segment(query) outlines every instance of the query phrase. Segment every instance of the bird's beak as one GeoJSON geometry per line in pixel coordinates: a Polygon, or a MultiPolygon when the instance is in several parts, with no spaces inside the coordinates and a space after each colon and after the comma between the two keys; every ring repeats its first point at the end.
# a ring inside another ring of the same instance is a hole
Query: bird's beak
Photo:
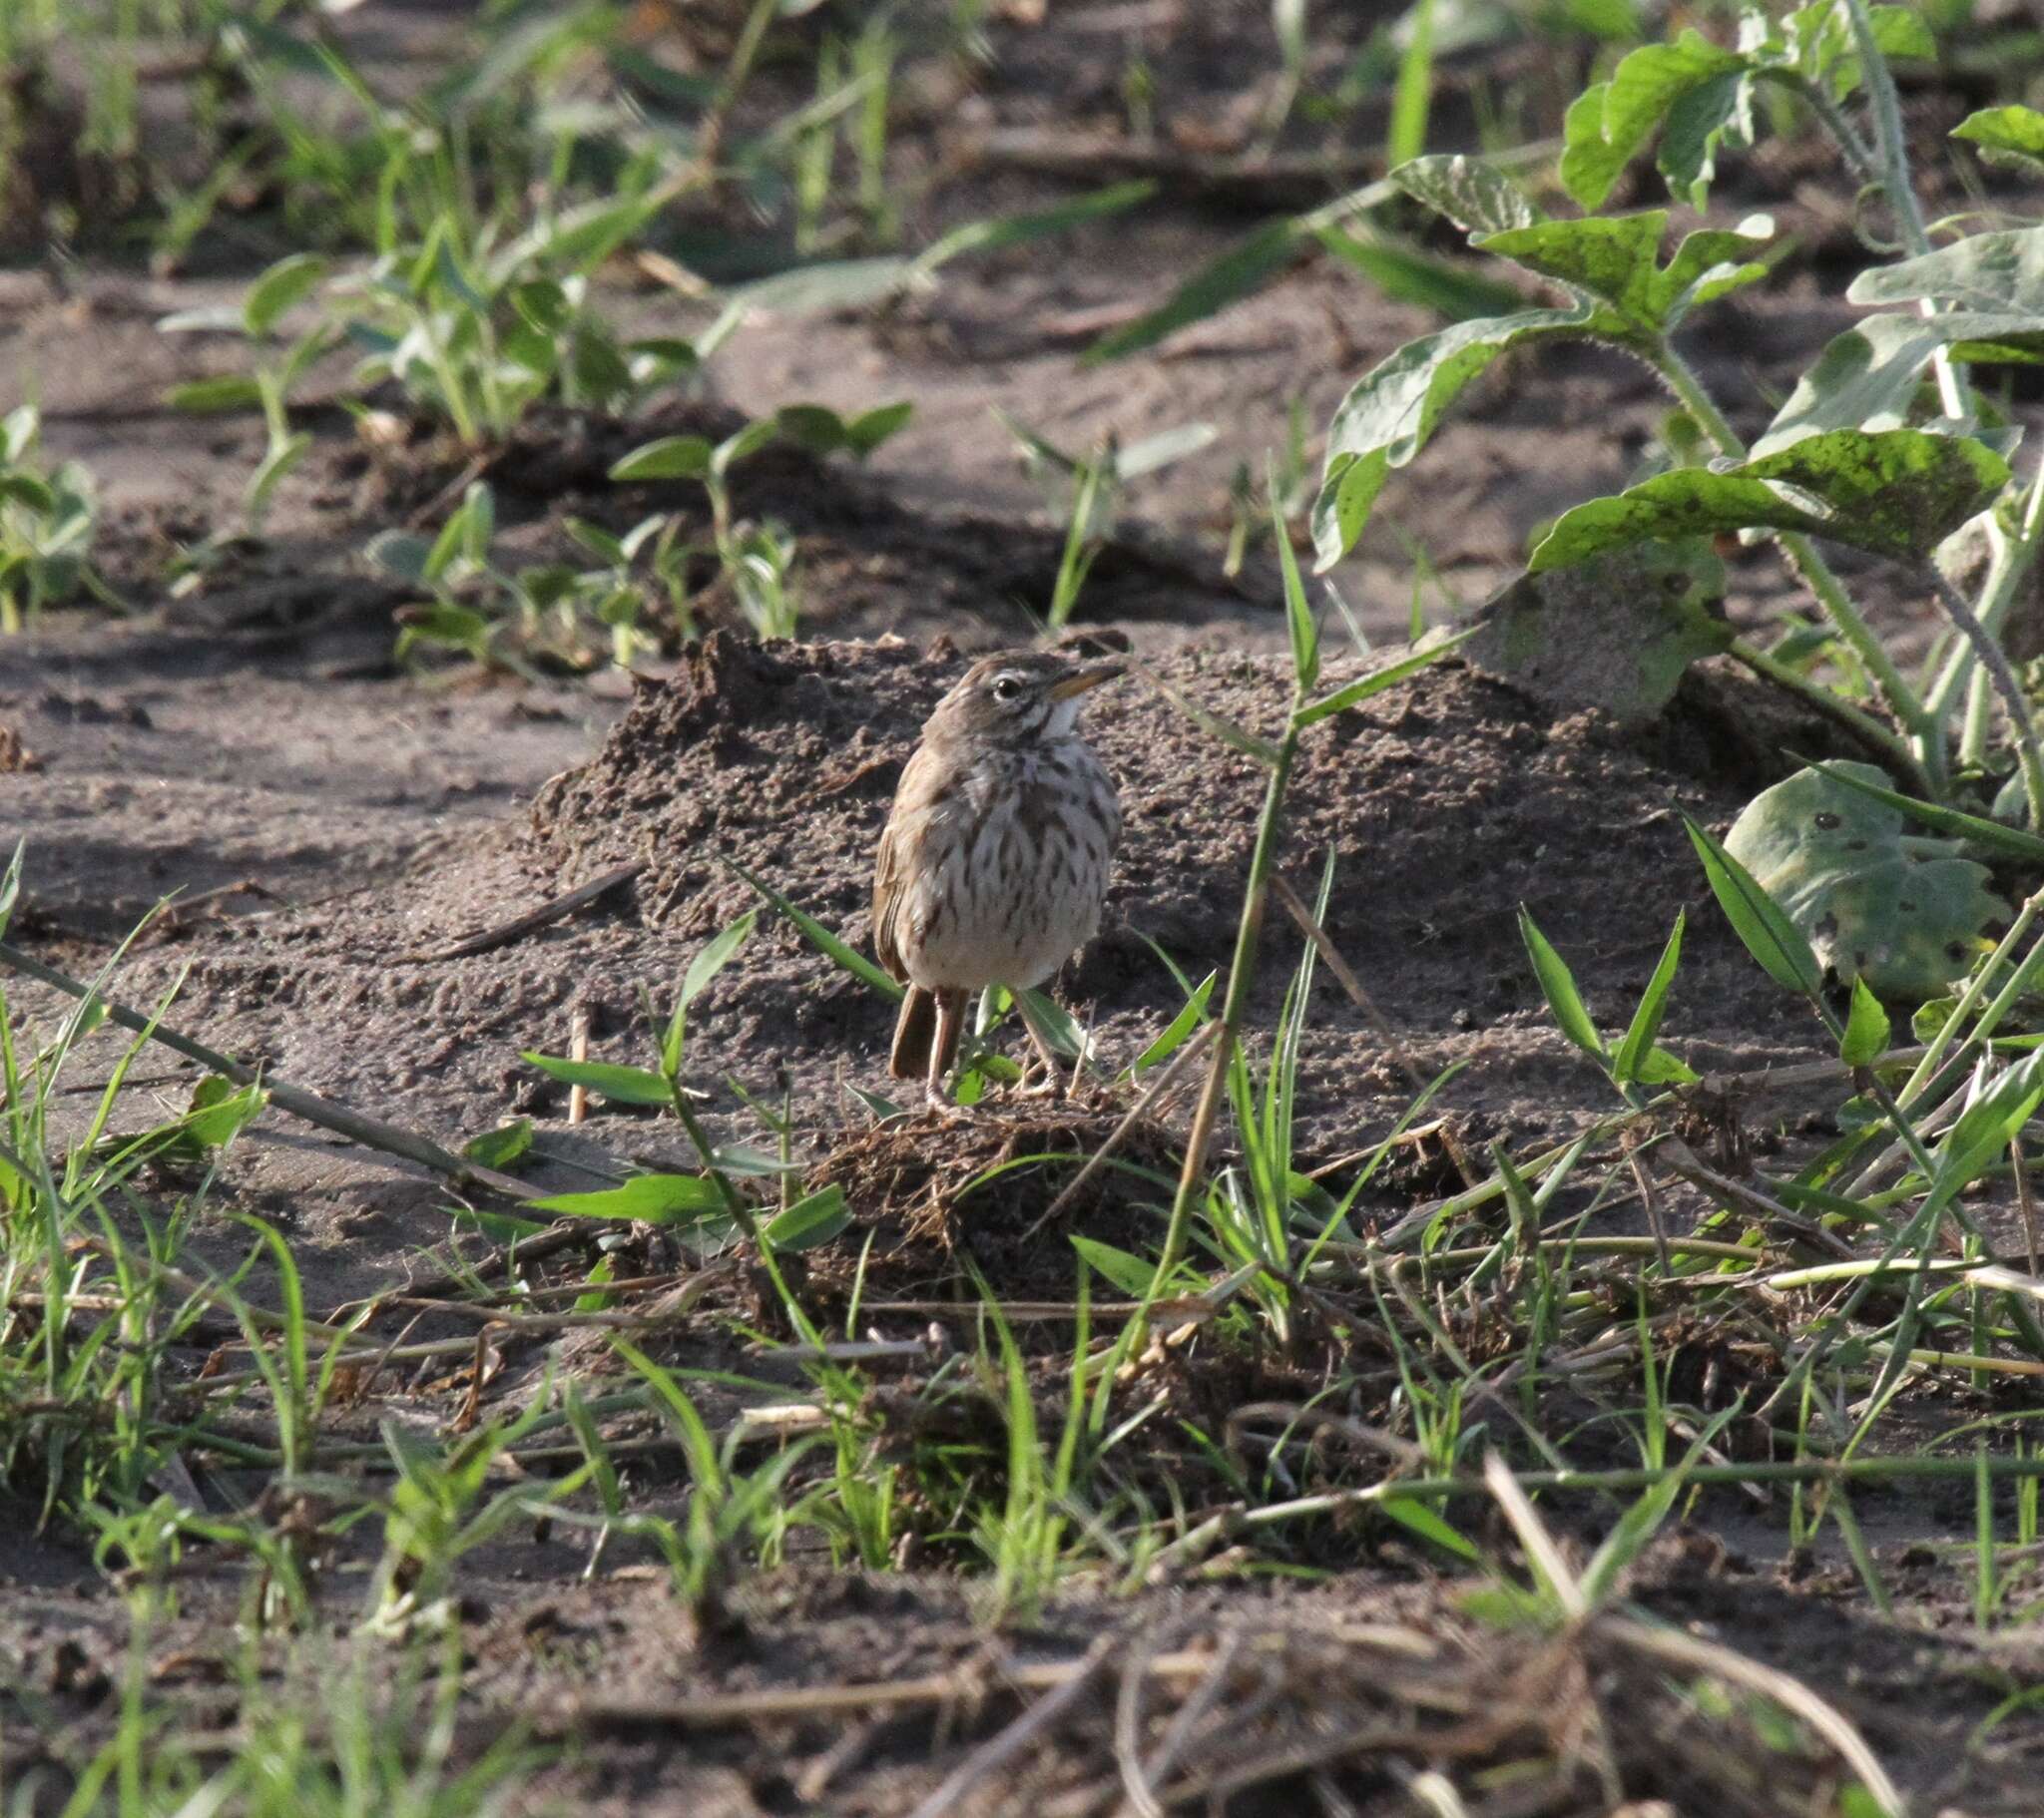
{"type": "Polygon", "coordinates": [[[1124,666],[1115,664],[1100,664],[1081,669],[1053,684],[1049,691],[1050,699],[1061,700],[1071,698],[1117,679],[1125,674],[1124,666]]]}

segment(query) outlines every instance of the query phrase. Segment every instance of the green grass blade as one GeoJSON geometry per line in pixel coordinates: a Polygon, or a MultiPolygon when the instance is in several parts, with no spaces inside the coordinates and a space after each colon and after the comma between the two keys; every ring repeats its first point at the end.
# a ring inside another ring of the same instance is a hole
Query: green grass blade
{"type": "Polygon", "coordinates": [[[904,987],[776,890],[757,878],[736,862],[727,861],[728,868],[795,926],[802,936],[838,966],[896,1003],[904,996],[904,987]]]}
{"type": "Polygon", "coordinates": [[[2044,863],[2044,837],[1957,809],[1921,801],[1896,791],[1870,784],[1828,763],[1807,759],[1797,759],[1830,780],[1882,802],[1937,830],[2001,851],[2032,864],[2044,863]]]}
{"type": "Polygon", "coordinates": [[[1412,653],[1337,688],[1296,710],[1293,723],[1301,729],[1341,711],[1393,686],[1433,664],[1456,648],[1471,633],[1465,630],[1412,653]]]}
{"type": "Polygon", "coordinates": [[[1701,825],[1685,814],[1683,819],[1718,902],[1748,950],[1777,983],[1814,1001],[1820,994],[1822,971],[1806,940],[1753,876],[1701,825]]]}
{"type": "Polygon", "coordinates": [[[1612,1063],[1613,1079],[1622,1085],[1639,1079],[1644,1066],[1654,1053],[1668,995],[1678,971],[1687,911],[1679,911],[1672,933],[1612,1063]]]}
{"type": "Polygon", "coordinates": [[[1521,904],[1518,914],[1520,931],[1546,1002],[1564,1036],[1598,1062],[1607,1061],[1607,1050],[1578,991],[1572,973],[1521,904]]]}

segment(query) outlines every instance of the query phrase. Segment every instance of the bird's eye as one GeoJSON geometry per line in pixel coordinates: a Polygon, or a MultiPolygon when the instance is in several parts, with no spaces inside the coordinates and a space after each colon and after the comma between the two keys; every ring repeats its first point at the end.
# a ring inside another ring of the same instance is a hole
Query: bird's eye
{"type": "Polygon", "coordinates": [[[1019,693],[1021,689],[1020,682],[1012,674],[998,678],[993,684],[993,692],[996,698],[1003,701],[1013,700],[1019,693]]]}

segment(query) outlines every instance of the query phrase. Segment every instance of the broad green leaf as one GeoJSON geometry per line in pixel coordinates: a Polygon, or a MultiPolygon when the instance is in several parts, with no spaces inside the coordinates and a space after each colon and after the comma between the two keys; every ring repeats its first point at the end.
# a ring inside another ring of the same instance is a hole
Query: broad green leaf
{"type": "Polygon", "coordinates": [[[1687,911],[1679,911],[1668,941],[1629,1026],[1612,1060],[1612,1078],[1622,1084],[1642,1079],[1647,1062],[1658,1052],[1655,1047],[1664,1014],[1667,997],[1678,971],[1687,911]]]}
{"type": "Polygon", "coordinates": [[[514,1165],[530,1150],[535,1136],[531,1118],[521,1118],[510,1123],[480,1134],[463,1145],[462,1153],[465,1157],[493,1170],[502,1171],[514,1165]]]}
{"type": "Polygon", "coordinates": [[[798,1250],[817,1246],[836,1236],[851,1221],[842,1186],[834,1183],[798,1199],[765,1225],[761,1234],[767,1248],[778,1251],[798,1250]]]}
{"type": "Polygon", "coordinates": [[[878,406],[863,412],[848,422],[846,432],[848,445],[858,458],[863,459],[906,425],[913,415],[914,405],[913,400],[901,400],[892,404],[878,406]]]}
{"type": "MultiPolygon", "coordinates": [[[[613,1302],[614,1297],[599,1290],[616,1277],[616,1253],[605,1253],[586,1273],[585,1281],[597,1290],[578,1296],[572,1304],[576,1313],[589,1313],[607,1310],[613,1302]]],[[[582,1422],[577,1425],[578,1433],[582,1433],[588,1421],[585,1409],[582,1422]]],[[[571,1400],[570,1407],[577,1407],[576,1403],[571,1400]]],[[[594,1430],[591,1425],[588,1430],[593,1436],[594,1430]]]]}
{"type": "Polygon", "coordinates": [[[1786,988],[1813,999],[1822,987],[1821,969],[1806,940],[1747,869],[1698,823],[1685,814],[1684,822],[1717,900],[1742,941],[1772,979],[1786,988]]]}
{"type": "Polygon", "coordinates": [[[579,1085],[619,1103],[643,1106],[668,1107],[673,1101],[668,1082],[650,1070],[609,1063],[577,1061],[524,1050],[520,1057],[553,1079],[572,1086],[579,1085]]]}
{"type": "Polygon", "coordinates": [[[609,333],[591,322],[585,321],[577,327],[570,341],[568,366],[580,395],[607,405],[628,395],[634,383],[632,371],[623,353],[609,333]]]}
{"type": "Polygon", "coordinates": [[[692,961],[684,977],[679,1000],[683,1008],[691,1005],[716,976],[736,955],[753,933],[760,911],[754,910],[743,915],[703,947],[692,961]]]}
{"type": "Polygon", "coordinates": [[[1518,912],[1519,928],[1548,1007],[1564,1037],[1601,1063],[1607,1060],[1607,1050],[1581,998],[1570,969],[1546,939],[1522,903],[1518,912]]]}
{"type": "Polygon", "coordinates": [[[1050,995],[1031,987],[1020,994],[1029,1020],[1033,1020],[1055,1053],[1066,1059],[1077,1059],[1087,1048],[1085,1036],[1074,1019],[1050,995]]]}
{"type": "Polygon", "coordinates": [[[403,580],[422,585],[426,579],[426,565],[434,545],[426,539],[413,533],[392,530],[378,533],[364,548],[364,557],[374,567],[403,580]]]}
{"type": "Polygon", "coordinates": [[[1883,430],[1907,426],[1912,406],[1925,382],[1925,369],[1940,346],[1950,346],[1964,358],[2031,359],[2044,357],[2044,324],[2021,315],[1948,312],[1933,317],[1899,314],[1873,316],[1829,342],[1751,450],[1751,458],[1763,458],[1811,434],[1840,429],[1883,430]]]}
{"type": "Polygon", "coordinates": [[[1691,661],[1728,650],[1735,636],[1722,611],[1725,568],[1708,543],[1697,540],[1681,543],[1653,542],[1603,553],[1576,567],[1518,577],[1478,610],[1463,657],[1472,667],[1500,678],[1559,713],[1595,707],[1627,726],[1642,727],[1660,719],[1691,661]]]}
{"type": "Polygon", "coordinates": [[[1853,982],[1848,1020],[1840,1046],[1840,1060],[1849,1068],[1857,1069],[1869,1066],[1887,1050],[1891,1031],[1890,1018],[1864,977],[1856,977],[1853,982]]]}
{"type": "Polygon", "coordinates": [[[51,486],[37,475],[24,471],[0,474],[0,500],[20,505],[44,517],[52,516],[57,510],[57,497],[51,486]]]}
{"type": "Polygon", "coordinates": [[[1473,236],[1471,244],[1511,259],[1604,306],[1587,325],[1593,331],[1627,337],[1657,337],[1676,326],[1695,307],[1765,275],[1765,267],[1750,256],[1773,235],[1773,223],[1766,217],[1753,217],[1736,229],[1701,229],[1684,237],[1665,269],[1658,259],[1668,220],[1667,211],[1649,211],[1634,215],[1542,222],[1532,227],[1473,236]]]}
{"type": "Polygon", "coordinates": [[[261,387],[252,376],[231,374],[192,381],[175,386],[166,395],[166,403],[173,409],[194,414],[214,414],[260,409],[262,402],[261,387]]]}
{"type": "Polygon", "coordinates": [[[2044,316],[2044,227],[1981,232],[1920,256],[1865,268],[1846,290],[1849,301],[1866,304],[1910,302],[1927,297],[1981,313],[2044,316]]]}
{"type": "Polygon", "coordinates": [[[1753,100],[1754,84],[1748,71],[1721,71],[1686,91],[1667,111],[1656,163],[1671,193],[1701,213],[1707,206],[1710,189],[1717,176],[1717,161],[1720,150],[1745,150],[1754,140],[1753,100]]]}
{"type": "Polygon", "coordinates": [[[489,623],[478,611],[449,601],[434,601],[404,609],[400,616],[402,627],[395,654],[401,662],[415,646],[421,642],[464,651],[481,660],[488,644],[489,623]]]}
{"type": "Polygon", "coordinates": [[[2044,163],[2044,112],[2020,104],[1976,111],[1951,132],[1951,137],[1976,144],[1990,161],[2020,165],[2044,163]]]}
{"type": "Polygon", "coordinates": [[[537,332],[551,337],[563,333],[574,319],[575,307],[562,283],[546,277],[515,284],[509,293],[512,306],[519,316],[537,332]]]}
{"type": "Polygon", "coordinates": [[[574,542],[601,562],[617,567],[623,567],[632,559],[624,541],[601,526],[580,518],[568,517],[563,521],[563,528],[574,542]]]}
{"type": "Polygon", "coordinates": [[[1874,5],[1869,8],[1869,19],[1876,45],[1884,57],[1892,59],[1931,59],[1937,56],[1936,40],[1927,21],[1917,7],[1903,4],[1874,5]]]}
{"type": "Polygon", "coordinates": [[[1558,170],[1564,186],[1575,200],[1586,209],[1601,208],[1629,164],[1635,148],[1622,148],[1612,143],[1605,134],[1605,111],[1610,89],[1610,82],[1598,82],[1584,89],[1565,110],[1563,126],[1563,154],[1558,170]]]}
{"type": "Polygon", "coordinates": [[[1973,439],[1898,429],[1878,432],[1839,430],[1811,435],[1765,457],[1718,469],[1684,468],[1657,476],[1614,498],[1598,499],[1562,515],[1533,553],[1528,567],[1536,573],[1650,538],[1666,539],[1754,530],[1797,530],[1906,560],[1928,555],[1941,540],[1998,495],[2010,478],[2006,460],[1973,439]]]}
{"type": "Polygon", "coordinates": [[[769,444],[779,431],[776,417],[766,417],[749,423],[719,444],[711,452],[711,469],[713,474],[721,479],[737,464],[751,457],[769,444]]]}
{"type": "Polygon", "coordinates": [[[669,479],[704,479],[711,471],[713,447],[705,437],[694,435],[680,435],[660,438],[633,450],[612,466],[608,478],[625,483],[669,479]]]}
{"type": "Polygon", "coordinates": [[[561,1194],[528,1201],[528,1209],[602,1219],[626,1219],[659,1224],[691,1222],[726,1209],[723,1194],[714,1181],[706,1176],[649,1172],[632,1178],[619,1187],[584,1193],[561,1194]]]}
{"type": "Polygon", "coordinates": [[[205,1149],[225,1148],[243,1129],[259,1117],[268,1102],[268,1094],[257,1085],[239,1087],[225,1076],[213,1075],[201,1081],[196,1088],[180,1134],[187,1139],[205,1149]]]}
{"type": "Polygon", "coordinates": [[[772,419],[775,432],[780,438],[817,455],[829,455],[847,446],[847,425],[837,413],[825,406],[813,404],[793,404],[779,407],[772,419]]]}
{"type": "Polygon", "coordinates": [[[1329,425],[1321,485],[1311,520],[1320,571],[1329,568],[1355,547],[1390,470],[1408,465],[1427,444],[1442,416],[1469,384],[1510,348],[1547,335],[1583,333],[1594,312],[1586,306],[1573,309],[1532,309],[1506,316],[1456,324],[1408,343],[1377,365],[1347,393],[1329,425]]]}
{"type": "Polygon", "coordinates": [[[1458,154],[1416,158],[1391,170],[1388,180],[1407,195],[1446,218],[1466,233],[1489,232],[1529,227],[1545,219],[1544,214],[1521,187],[1507,175],[1481,159],[1458,154]]]}
{"type": "Polygon", "coordinates": [[[1689,1065],[1665,1049],[1656,1046],[1646,1053],[1639,1062],[1635,1077],[1640,1084],[1652,1086],[1695,1083],[1700,1077],[1689,1065]]]}
{"type": "MultiPolygon", "coordinates": [[[[1694,30],[1685,30],[1674,43],[1643,46],[1624,57],[1607,84],[1601,85],[1600,106],[1591,106],[1589,94],[1568,111],[1560,175],[1571,196],[1585,209],[1601,208],[1621,172],[1664,124],[1673,108],[1693,91],[1722,78],[1741,78],[1749,67],[1744,56],[1714,44],[1694,30]]],[[[1685,200],[1703,206],[1692,180],[1684,189],[1685,200]]]]}
{"type": "Polygon", "coordinates": [[[1759,795],[1743,812],[1725,844],[1811,947],[1815,957],[1843,982],[1862,977],[1876,993],[1931,997],[1970,965],[1983,923],[2008,911],[1986,888],[1987,871],[1948,842],[1904,836],[1902,810],[1839,780],[1846,775],[1881,788],[1888,779],[1872,764],[1837,764],[1824,771],[1805,769],[1759,795]]]}
{"type": "Polygon", "coordinates": [[[265,339],[278,319],[322,282],[328,272],[328,260],[312,252],[288,255],[269,266],[252,285],[243,302],[243,323],[252,339],[265,339]]]}

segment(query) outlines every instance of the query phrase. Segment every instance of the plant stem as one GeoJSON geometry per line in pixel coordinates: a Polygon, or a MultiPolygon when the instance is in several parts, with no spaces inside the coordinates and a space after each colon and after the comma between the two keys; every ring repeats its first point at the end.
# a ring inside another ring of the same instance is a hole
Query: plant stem
{"type": "Polygon", "coordinates": [[[1290,769],[1301,734],[1295,715],[1304,698],[1294,691],[1293,712],[1273,764],[1259,825],[1218,1038],[1194,1118],[1163,1248],[1147,1299],[1162,1293],[1184,1254],[1192,1205],[1200,1187],[1207,1152],[1225,1094],[1229,1071],[1248,1006],[1265,907],[1276,857],[1278,828],[1290,769]]]}
{"type": "Polygon", "coordinates": [[[1934,793],[1928,775],[1909,746],[1889,728],[1834,693],[1742,639],[1732,644],[1727,654],[1832,720],[1897,767],[1927,795],[1934,793]]]}
{"type": "MultiPolygon", "coordinates": [[[[1876,40],[1865,0],[1844,0],[1844,8],[1851,26],[1875,131],[1881,183],[1909,253],[1919,256],[1931,249],[1924,219],[1913,188],[1898,97],[1889,68],[1876,40]]],[[[1938,348],[1932,362],[1944,414],[1960,419],[1970,414],[1970,396],[1945,347],[1938,348]]],[[[1925,317],[1938,313],[1938,306],[1928,298],[1919,301],[1919,310],[1925,317]]]]}
{"type": "Polygon", "coordinates": [[[1880,169],[1874,152],[1859,135],[1841,109],[1820,84],[1797,80],[1788,84],[1807,103],[1831,136],[1861,186],[1876,186],[1882,181],[1880,169]]]}
{"type": "MultiPolygon", "coordinates": [[[[1982,589],[1978,613],[1983,628],[1997,640],[2019,590],[2036,559],[2040,542],[2044,540],[2044,460],[2040,462],[2024,500],[2021,519],[2013,535],[2000,534],[1982,589]]],[[[1986,753],[1987,713],[1985,690],[1973,669],[1970,652],[1963,647],[1955,652],[1940,677],[1930,704],[1934,713],[1948,710],[1960,684],[1972,677],[1961,754],[1968,762],[1979,763],[1986,753]]]]}
{"type": "MultiPolygon", "coordinates": [[[[1942,770],[1942,741],[1917,696],[1813,544],[1800,533],[1777,532],[1776,539],[1792,568],[1823,607],[1835,630],[1862,664],[1898,719],[1923,742],[1921,766],[1927,770],[1942,770]]],[[[1686,360],[1665,340],[1647,354],[1651,364],[1722,453],[1733,460],[1746,460],[1748,451],[1686,360]]]]}
{"type": "Polygon", "coordinates": [[[1922,569],[1956,628],[1972,648],[1976,660],[2000,694],[2018,747],[2033,829],[2044,825],[2044,754],[2040,754],[2036,729],[2025,696],[2003,651],[1983,627],[1970,606],[1932,561],[1925,559],[1922,569]]]}

